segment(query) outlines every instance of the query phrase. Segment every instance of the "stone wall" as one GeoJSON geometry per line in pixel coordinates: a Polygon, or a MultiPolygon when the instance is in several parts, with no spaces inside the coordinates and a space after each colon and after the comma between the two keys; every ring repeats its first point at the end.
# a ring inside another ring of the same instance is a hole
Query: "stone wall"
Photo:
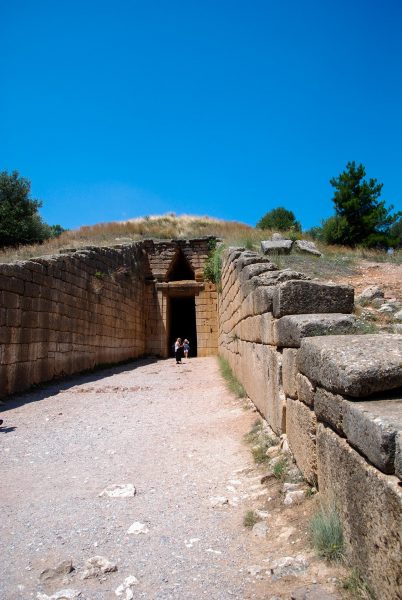
{"type": "Polygon", "coordinates": [[[229,363],[254,403],[277,435],[286,433],[291,451],[306,480],[318,486],[321,498],[336,505],[342,519],[348,556],[368,580],[379,598],[389,600],[401,598],[402,580],[401,562],[402,554],[402,335],[355,335],[353,288],[309,280],[304,274],[286,270],[278,270],[269,258],[238,249],[232,249],[227,252],[222,271],[222,293],[219,299],[219,352],[229,363]]]}
{"type": "Polygon", "coordinates": [[[194,298],[198,347],[198,355],[217,354],[217,302],[215,285],[203,281],[203,266],[208,254],[209,238],[195,240],[173,240],[169,242],[148,241],[105,248],[90,247],[54,256],[48,256],[10,264],[0,264],[0,396],[24,390],[35,384],[95,367],[100,364],[115,363],[149,354],[165,357],[169,355],[169,302],[171,297],[178,294],[194,298]],[[175,273],[179,277],[183,274],[192,278],[186,281],[174,280],[175,273]]]}
{"type": "Polygon", "coordinates": [[[145,353],[145,326],[142,316],[144,293],[143,270],[143,248],[138,245],[132,247],[87,249],[57,256],[38,258],[22,262],[0,265],[0,394],[3,395],[26,389],[31,385],[57,377],[92,368],[97,364],[119,362],[145,353]]]}

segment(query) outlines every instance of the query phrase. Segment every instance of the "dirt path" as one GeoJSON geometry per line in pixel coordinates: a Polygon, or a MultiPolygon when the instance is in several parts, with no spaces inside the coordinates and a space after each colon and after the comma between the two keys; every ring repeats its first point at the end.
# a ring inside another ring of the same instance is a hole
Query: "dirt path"
{"type": "Polygon", "coordinates": [[[86,600],[116,599],[115,589],[130,575],[139,580],[121,598],[174,599],[251,599],[290,598],[289,590],[306,583],[325,582],[331,592],[333,572],[306,553],[305,522],[309,500],[303,506],[284,510],[276,481],[269,488],[260,484],[261,477],[242,438],[257,416],[227,392],[214,358],[190,360],[181,366],[172,361],[140,361],[91,375],[77,377],[16,398],[7,404],[1,415],[6,422],[0,432],[2,493],[0,597],[5,600],[43,598],[63,588],[80,591],[86,600]],[[297,576],[285,577],[275,583],[269,575],[269,563],[275,558],[297,554],[302,551],[309,563],[308,569],[297,576]],[[245,509],[252,507],[269,510],[271,534],[267,539],[256,539],[243,525],[245,509]],[[94,555],[101,555],[117,565],[118,571],[82,580],[85,562],[94,555]],[[47,582],[38,580],[41,571],[71,559],[75,569],[70,575],[54,575],[47,582]],[[134,484],[136,496],[119,498],[99,495],[110,484],[134,484]],[[127,533],[134,522],[145,525],[145,533],[127,533]],[[213,507],[210,500],[215,497],[228,498],[229,504],[213,507]]]}

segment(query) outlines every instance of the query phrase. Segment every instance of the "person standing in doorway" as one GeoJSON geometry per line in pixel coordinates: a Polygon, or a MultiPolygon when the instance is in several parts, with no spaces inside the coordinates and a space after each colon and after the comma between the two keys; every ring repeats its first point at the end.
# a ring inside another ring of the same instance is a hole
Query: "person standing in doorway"
{"type": "Polygon", "coordinates": [[[181,360],[183,353],[183,346],[181,338],[177,338],[174,347],[176,362],[176,364],[181,364],[181,360]]]}
{"type": "Polygon", "coordinates": [[[184,339],[183,344],[184,357],[187,359],[188,357],[190,346],[188,339],[184,339]]]}

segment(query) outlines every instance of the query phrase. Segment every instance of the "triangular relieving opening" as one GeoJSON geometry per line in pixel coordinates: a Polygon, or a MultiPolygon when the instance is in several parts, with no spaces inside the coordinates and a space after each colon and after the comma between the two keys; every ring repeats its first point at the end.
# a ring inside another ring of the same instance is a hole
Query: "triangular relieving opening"
{"type": "Polygon", "coordinates": [[[167,281],[195,280],[195,276],[194,272],[183,253],[181,249],[179,249],[172,262],[167,275],[167,281]]]}

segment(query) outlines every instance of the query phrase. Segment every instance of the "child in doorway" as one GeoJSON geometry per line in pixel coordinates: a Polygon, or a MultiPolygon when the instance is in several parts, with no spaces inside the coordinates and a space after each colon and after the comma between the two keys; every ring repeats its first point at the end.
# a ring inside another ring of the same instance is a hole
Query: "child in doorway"
{"type": "Polygon", "coordinates": [[[188,357],[190,345],[188,340],[186,339],[184,339],[183,346],[184,354],[184,356],[187,360],[188,357]]]}

